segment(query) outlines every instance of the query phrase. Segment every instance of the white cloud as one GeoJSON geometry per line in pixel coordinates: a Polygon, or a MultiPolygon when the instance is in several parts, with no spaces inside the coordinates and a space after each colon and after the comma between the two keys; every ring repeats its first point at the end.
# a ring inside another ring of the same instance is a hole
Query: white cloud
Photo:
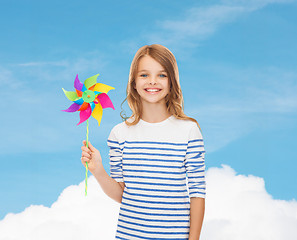
{"type": "Polygon", "coordinates": [[[186,17],[180,20],[166,20],[162,22],[159,22],[160,27],[171,32],[176,38],[185,39],[189,37],[205,37],[215,32],[216,29],[222,24],[231,21],[236,17],[242,13],[246,11],[246,9],[240,6],[213,5],[208,7],[196,7],[188,9],[184,14],[186,17]]]}
{"type": "MultiPolygon", "coordinates": [[[[243,14],[255,11],[260,9],[264,7],[269,4],[278,3],[283,3],[294,2],[291,0],[224,0],[219,4],[202,7],[195,7],[187,9],[184,13],[180,20],[169,20],[161,21],[157,22],[157,23],[161,29],[166,31],[164,34],[164,41],[176,42],[180,43],[179,40],[185,40],[190,39],[190,41],[203,39],[214,33],[220,26],[224,24],[232,21],[243,14]],[[169,38],[168,34],[173,35],[169,38]]],[[[148,35],[151,40],[155,35],[148,35]]],[[[160,34],[159,32],[156,34],[160,34]]]]}
{"type": "MultiPolygon", "coordinates": [[[[30,79],[30,85],[34,82],[38,83],[40,86],[44,83],[54,83],[69,82],[69,78],[74,80],[76,73],[90,73],[94,75],[98,73],[99,68],[101,72],[108,64],[110,58],[102,52],[95,51],[91,52],[88,52],[78,57],[69,57],[61,60],[53,61],[28,62],[15,64],[8,66],[16,72],[20,73],[30,79]]],[[[82,78],[81,74],[79,77],[82,78]]]]}
{"type": "Polygon", "coordinates": [[[206,207],[206,215],[203,230],[202,239],[213,240],[248,240],[252,239],[273,240],[290,240],[297,239],[297,203],[295,199],[289,201],[273,199],[271,195],[266,192],[263,178],[250,175],[246,176],[242,175],[236,175],[235,171],[227,165],[223,165],[222,168],[210,168],[207,173],[207,185],[208,189],[206,207]]]}
{"type": "Polygon", "coordinates": [[[2,66],[0,66],[0,82],[1,86],[0,91],[2,98],[4,93],[11,92],[7,90],[15,90],[23,86],[23,84],[17,79],[15,77],[12,71],[2,66]]]}
{"type": "Polygon", "coordinates": [[[68,186],[61,194],[56,202],[49,208],[41,205],[32,205],[20,213],[16,214],[9,213],[0,223],[0,240],[47,240],[58,239],[65,240],[98,239],[98,235],[103,239],[113,239],[116,229],[116,221],[120,205],[105,195],[100,186],[96,181],[92,175],[88,181],[88,197],[84,196],[84,181],[78,185],[68,186]]]}
{"type": "Polygon", "coordinates": [[[282,4],[296,2],[296,0],[222,0],[217,3],[206,6],[202,6],[192,7],[180,12],[181,12],[180,16],[175,16],[174,19],[157,20],[155,23],[155,29],[152,31],[143,33],[142,35],[137,38],[122,41],[121,44],[126,48],[131,49],[131,46],[135,46],[134,50],[128,50],[130,54],[144,42],[148,42],[148,44],[158,43],[167,46],[184,59],[191,53],[189,50],[185,50],[186,47],[191,48],[197,47],[201,41],[214,34],[223,25],[233,21],[242,16],[261,9],[270,4],[282,4]]]}
{"type": "Polygon", "coordinates": [[[256,10],[260,8],[264,7],[269,4],[280,3],[288,3],[297,1],[295,0],[221,0],[222,3],[228,5],[242,6],[248,9],[252,10],[256,10]]]}
{"type": "Polygon", "coordinates": [[[66,67],[70,65],[70,63],[68,61],[64,60],[60,61],[44,62],[31,62],[16,64],[16,65],[24,67],[31,67],[48,66],[59,66],[66,67]]]}
{"type": "MultiPolygon", "coordinates": [[[[297,240],[297,204],[296,200],[287,201],[274,199],[266,192],[264,180],[260,177],[239,175],[230,167],[222,164],[222,168],[210,168],[206,174],[207,188],[206,209],[201,239],[214,240],[248,240],[252,239],[271,240],[297,240]]],[[[74,186],[70,186],[65,189],[57,200],[50,208],[33,205],[27,208],[23,212],[16,214],[8,214],[0,223],[0,240],[41,240],[53,239],[60,240],[103,239],[110,240],[114,238],[120,204],[106,196],[93,176],[88,180],[88,196],[84,197],[84,182],[74,186]]]]}

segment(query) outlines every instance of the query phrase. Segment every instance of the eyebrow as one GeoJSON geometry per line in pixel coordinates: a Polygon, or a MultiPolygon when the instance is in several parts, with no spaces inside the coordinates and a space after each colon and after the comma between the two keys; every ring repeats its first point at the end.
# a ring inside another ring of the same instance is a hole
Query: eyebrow
{"type": "MultiPolygon", "coordinates": [[[[150,71],[148,70],[143,69],[143,70],[138,71],[138,73],[141,72],[146,71],[150,71]]],[[[158,72],[167,72],[165,70],[161,70],[158,72]]]]}

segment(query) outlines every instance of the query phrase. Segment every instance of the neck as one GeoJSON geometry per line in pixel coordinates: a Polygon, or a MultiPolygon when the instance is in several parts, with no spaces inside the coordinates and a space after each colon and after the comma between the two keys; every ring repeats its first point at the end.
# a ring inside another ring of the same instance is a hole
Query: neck
{"type": "Polygon", "coordinates": [[[167,111],[166,104],[158,104],[144,103],[142,104],[143,108],[143,112],[141,118],[145,121],[153,123],[160,122],[166,119],[172,115],[168,112],[167,111]]]}

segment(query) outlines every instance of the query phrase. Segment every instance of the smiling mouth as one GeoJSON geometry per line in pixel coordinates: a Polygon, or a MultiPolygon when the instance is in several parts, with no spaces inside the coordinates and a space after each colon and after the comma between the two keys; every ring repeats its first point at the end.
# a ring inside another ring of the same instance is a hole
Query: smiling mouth
{"type": "Polygon", "coordinates": [[[153,90],[145,89],[146,92],[152,93],[161,91],[161,89],[155,89],[153,90]]]}

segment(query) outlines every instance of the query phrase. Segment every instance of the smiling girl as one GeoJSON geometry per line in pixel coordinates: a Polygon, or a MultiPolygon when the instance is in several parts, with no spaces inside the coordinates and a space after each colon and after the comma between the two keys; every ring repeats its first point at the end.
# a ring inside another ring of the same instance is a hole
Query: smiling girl
{"type": "Polygon", "coordinates": [[[116,239],[170,239],[199,240],[204,216],[206,188],[205,178],[204,143],[199,124],[195,119],[185,115],[183,111],[183,98],[179,80],[178,68],[174,55],[164,46],[157,44],[142,46],[135,55],[131,65],[129,79],[127,87],[127,102],[132,111],[131,117],[113,127],[108,138],[107,143],[110,149],[110,176],[105,172],[99,151],[89,143],[89,148],[85,147],[87,142],[83,141],[81,160],[84,166],[88,162],[89,169],[95,177],[106,194],[113,199],[121,204],[117,224],[116,239]]]}

